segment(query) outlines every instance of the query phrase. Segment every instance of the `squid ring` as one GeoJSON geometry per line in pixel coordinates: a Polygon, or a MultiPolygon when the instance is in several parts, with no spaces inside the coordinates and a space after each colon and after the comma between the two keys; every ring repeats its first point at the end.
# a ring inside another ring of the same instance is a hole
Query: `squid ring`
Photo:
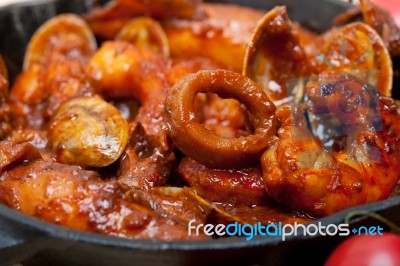
{"type": "Polygon", "coordinates": [[[168,133],[173,142],[184,154],[209,167],[218,168],[240,168],[252,165],[258,162],[263,151],[268,148],[271,138],[277,131],[277,122],[274,116],[275,106],[260,87],[250,79],[234,72],[223,70],[214,70],[212,71],[201,71],[187,76],[168,90],[165,105],[165,121],[168,133]],[[225,138],[218,136],[199,123],[194,108],[194,101],[196,94],[203,92],[210,92],[218,94],[221,98],[234,98],[244,105],[251,114],[251,122],[255,132],[251,135],[235,138],[225,138]]]}

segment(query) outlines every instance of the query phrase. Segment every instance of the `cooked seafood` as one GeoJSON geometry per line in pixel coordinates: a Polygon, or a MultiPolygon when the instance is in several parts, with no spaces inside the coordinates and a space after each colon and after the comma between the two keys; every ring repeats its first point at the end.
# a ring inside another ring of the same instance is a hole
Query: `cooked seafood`
{"type": "Polygon", "coordinates": [[[10,132],[11,130],[9,116],[10,110],[8,102],[8,86],[9,86],[7,78],[7,70],[3,60],[1,56],[0,57],[0,140],[4,139],[10,132]]]}
{"type": "Polygon", "coordinates": [[[38,129],[43,127],[62,103],[74,97],[89,95],[93,94],[94,90],[87,78],[85,70],[87,62],[96,49],[96,43],[93,34],[84,21],[76,15],[66,14],[53,18],[39,28],[32,38],[27,50],[24,60],[24,69],[12,88],[10,93],[11,103],[14,107],[16,113],[15,118],[21,127],[25,127],[38,129]]]}
{"type": "Polygon", "coordinates": [[[213,223],[304,223],[355,205],[380,200],[394,195],[400,178],[400,109],[391,98],[393,70],[392,57],[397,55],[397,32],[386,15],[363,0],[361,6],[365,21],[334,28],[320,35],[308,31],[289,19],[285,6],[266,11],[226,4],[204,4],[196,0],[116,0],[83,16],[67,14],[53,18],[37,30],[27,48],[22,72],[9,88],[7,70],[0,57],[0,203],[46,221],[80,230],[131,238],[173,240],[210,238],[205,235],[187,235],[188,223],[213,223]]]}
{"type": "Polygon", "coordinates": [[[130,124],[130,133],[128,145],[121,158],[121,166],[119,177],[122,183],[129,187],[149,188],[158,185],[164,185],[170,173],[174,159],[173,152],[168,143],[166,133],[162,126],[166,91],[169,85],[166,75],[167,62],[161,51],[156,52],[148,48],[141,49],[126,41],[115,41],[111,42],[105,42],[88,63],[88,72],[99,93],[109,99],[132,98],[138,100],[141,106],[136,117],[130,124]]]}
{"type": "Polygon", "coordinates": [[[201,9],[197,8],[199,7],[200,0],[155,0],[151,1],[141,0],[117,0],[109,2],[106,7],[93,10],[86,18],[91,27],[96,34],[107,39],[111,39],[114,38],[125,24],[134,17],[146,15],[160,19],[170,18],[174,17],[181,18],[192,18],[197,16],[201,16],[201,9]]]}
{"type": "Polygon", "coordinates": [[[389,53],[382,40],[375,31],[363,23],[353,23],[331,33],[328,33],[330,37],[319,52],[315,60],[317,72],[328,71],[351,73],[361,78],[365,81],[377,87],[381,95],[387,96],[391,96],[391,91],[393,75],[393,68],[391,59],[389,53]]]}
{"type": "Polygon", "coordinates": [[[399,112],[390,107],[391,104],[381,100],[380,105],[381,115],[385,126],[377,131],[374,127],[377,114],[371,109],[372,101],[368,91],[368,85],[356,78],[345,74],[322,74],[311,79],[307,86],[310,98],[313,103],[313,109],[320,113],[332,113],[346,128],[347,141],[344,149],[334,149],[331,154],[324,148],[320,140],[309,132],[302,108],[298,106],[287,105],[278,109],[276,114],[281,124],[275,144],[263,154],[262,159],[263,172],[268,194],[278,201],[295,208],[319,216],[328,215],[342,209],[355,205],[387,198],[399,180],[400,163],[399,159],[400,153],[398,141],[391,138],[389,134],[398,135],[396,127],[391,122],[385,123],[399,116],[399,112]],[[342,98],[348,95],[347,104],[352,110],[346,112],[346,106],[340,107],[342,98]],[[345,110],[340,113],[336,108],[345,110]]]}
{"type": "Polygon", "coordinates": [[[387,11],[377,6],[370,1],[372,0],[360,0],[360,6],[355,8],[351,9],[343,14],[339,15],[335,20],[336,24],[346,23],[361,14],[362,14],[364,22],[375,30],[382,38],[392,57],[400,56],[400,29],[394,20],[387,11]]]}
{"type": "Polygon", "coordinates": [[[208,58],[222,67],[229,70],[241,71],[247,45],[258,20],[262,17],[264,13],[253,9],[232,5],[212,4],[204,4],[201,6],[207,17],[200,20],[177,19],[167,20],[164,23],[165,30],[170,44],[171,55],[177,58],[203,57],[208,58]]]}
{"type": "Polygon", "coordinates": [[[169,46],[167,37],[159,22],[155,21],[155,20],[148,17],[140,17],[134,19],[128,23],[121,29],[116,37],[117,40],[121,40],[129,42],[133,44],[137,47],[141,48],[145,47],[155,51],[162,54],[167,57],[169,56],[169,46]]]}
{"type": "Polygon", "coordinates": [[[98,97],[83,97],[81,98],[75,98],[66,102],[60,106],[50,122],[48,133],[48,138],[59,162],[67,164],[74,164],[85,167],[102,167],[107,166],[116,161],[122,153],[127,143],[128,137],[128,126],[126,121],[115,107],[98,97]],[[81,131],[77,135],[76,131],[81,131]]]}
{"type": "Polygon", "coordinates": [[[166,240],[175,239],[202,239],[206,236],[188,236],[186,227],[169,218],[164,217],[124,198],[117,183],[104,181],[93,171],[83,170],[79,167],[40,160],[40,153],[30,144],[17,145],[7,142],[1,142],[1,176],[0,181],[1,202],[19,210],[27,214],[36,216],[44,220],[76,229],[124,237],[157,238],[166,240]],[[11,164],[19,164],[10,169],[11,164]]]}
{"type": "Polygon", "coordinates": [[[372,4],[370,0],[360,0],[362,14],[365,22],[377,31],[377,33],[381,35],[392,56],[400,56],[400,28],[396,24],[393,19],[388,13],[387,11],[383,9],[372,4]]]}
{"type": "Polygon", "coordinates": [[[269,98],[277,105],[290,101],[287,97],[290,92],[286,85],[290,79],[306,77],[311,73],[310,63],[301,44],[298,34],[293,24],[289,19],[285,7],[276,7],[265,15],[259,22],[253,33],[247,46],[243,67],[243,75],[247,76],[254,80],[261,85],[269,98]]]}
{"type": "Polygon", "coordinates": [[[165,102],[165,121],[168,133],[176,146],[184,153],[199,162],[211,167],[222,168],[239,168],[253,164],[258,161],[262,151],[268,148],[270,138],[275,134],[276,126],[276,122],[273,115],[276,108],[259,87],[250,80],[236,73],[222,70],[216,71],[202,71],[187,76],[174,86],[169,89],[165,102]],[[254,134],[245,137],[231,138],[222,138],[212,133],[199,123],[194,112],[193,104],[195,96],[200,92],[213,92],[223,97],[237,99],[246,106],[253,116],[253,120],[254,134]],[[196,147],[195,151],[192,146],[196,147]]]}

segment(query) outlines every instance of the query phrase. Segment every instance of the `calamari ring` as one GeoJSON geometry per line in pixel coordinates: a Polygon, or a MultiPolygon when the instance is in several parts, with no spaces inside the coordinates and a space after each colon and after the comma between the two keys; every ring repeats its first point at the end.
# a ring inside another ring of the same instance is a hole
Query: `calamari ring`
{"type": "Polygon", "coordinates": [[[259,162],[260,156],[268,147],[271,137],[276,134],[277,122],[274,116],[275,109],[274,105],[260,87],[250,79],[234,72],[223,70],[214,70],[212,71],[202,71],[187,76],[168,90],[165,105],[165,120],[167,127],[168,133],[174,143],[183,153],[204,165],[215,168],[239,168],[248,166],[259,162]],[[224,138],[216,135],[201,125],[196,116],[193,105],[196,94],[202,92],[210,92],[215,93],[224,98],[234,98],[246,106],[252,115],[251,122],[254,129],[254,133],[248,136],[236,138],[224,138]]]}

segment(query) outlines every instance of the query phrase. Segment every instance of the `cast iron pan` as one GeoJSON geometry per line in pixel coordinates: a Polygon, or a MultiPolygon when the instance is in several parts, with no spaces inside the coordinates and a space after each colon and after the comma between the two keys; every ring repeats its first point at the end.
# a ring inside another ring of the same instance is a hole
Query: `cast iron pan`
{"type": "MultiPolygon", "coordinates": [[[[25,265],[133,265],[280,265],[321,265],[331,251],[342,239],[338,237],[324,237],[317,235],[313,237],[296,236],[283,242],[277,237],[255,237],[250,242],[242,238],[229,238],[197,242],[185,241],[165,242],[154,240],[130,240],[77,231],[47,223],[0,205],[0,265],[7,265],[18,263],[25,265]]],[[[56,14],[69,12],[81,13],[90,8],[90,2],[82,0],[67,0],[39,1],[31,3],[20,4],[0,9],[0,52],[5,58],[13,79],[20,70],[24,51],[32,33],[45,21],[56,14]]],[[[349,5],[332,0],[247,0],[223,1],[217,2],[228,2],[268,9],[278,4],[287,5],[291,18],[314,30],[321,32],[329,28],[333,17],[347,9],[349,5]]],[[[395,222],[400,224],[400,196],[391,199],[346,210],[318,221],[324,225],[341,223],[348,212],[356,209],[360,209],[378,212],[395,222]]],[[[358,219],[351,226],[374,225],[375,222],[367,219],[358,219]]]]}

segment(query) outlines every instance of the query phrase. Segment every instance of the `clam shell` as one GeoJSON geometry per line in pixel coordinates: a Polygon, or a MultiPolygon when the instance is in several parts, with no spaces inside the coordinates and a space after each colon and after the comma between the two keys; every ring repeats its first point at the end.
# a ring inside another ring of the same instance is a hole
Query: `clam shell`
{"type": "Polygon", "coordinates": [[[85,167],[102,167],[110,165],[118,159],[124,150],[128,140],[128,126],[126,121],[121,114],[116,108],[99,97],[78,97],[70,100],[64,103],[57,111],[51,121],[48,131],[48,135],[53,151],[56,153],[58,162],[69,164],[76,164],[85,167]]]}

